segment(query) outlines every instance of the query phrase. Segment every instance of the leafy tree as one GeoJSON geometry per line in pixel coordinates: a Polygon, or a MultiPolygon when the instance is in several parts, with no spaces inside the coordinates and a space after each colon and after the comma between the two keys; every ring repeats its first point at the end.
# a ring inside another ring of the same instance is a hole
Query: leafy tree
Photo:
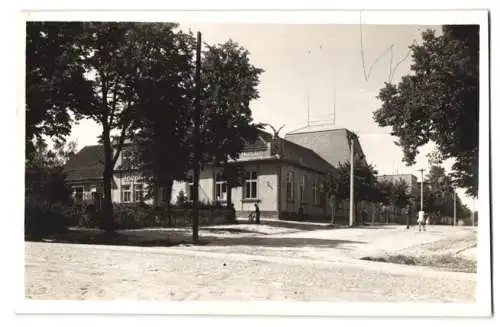
{"type": "MultiPolygon", "coordinates": [[[[392,195],[394,190],[392,181],[387,180],[383,180],[378,182],[377,187],[377,193],[376,200],[385,208],[393,205],[393,199],[392,195]]],[[[386,223],[387,221],[387,215],[386,218],[386,223]]]]}
{"type": "MultiPolygon", "coordinates": [[[[409,193],[409,185],[403,180],[397,180],[392,184],[391,197],[391,202],[398,210],[400,214],[402,208],[407,208],[411,203],[411,196],[409,193]]],[[[410,222],[410,217],[407,213],[407,228],[409,228],[410,222]]]]}
{"type": "Polygon", "coordinates": [[[93,98],[84,105],[84,109],[79,110],[80,114],[97,122],[102,128],[100,139],[104,147],[103,187],[104,191],[103,208],[105,230],[109,233],[114,232],[111,192],[112,179],[114,168],[126,139],[132,135],[132,127],[139,108],[138,103],[137,84],[142,78],[142,69],[144,64],[152,59],[150,49],[154,44],[155,39],[150,39],[150,34],[146,23],[102,22],[85,22],[81,33],[77,39],[77,45],[82,53],[76,61],[85,69],[87,79],[91,82],[93,91],[93,98]],[[112,142],[114,135],[116,141],[112,142]]]}
{"type": "MultiPolygon", "coordinates": [[[[378,199],[377,181],[376,176],[377,172],[372,165],[365,164],[363,160],[359,159],[355,161],[354,174],[354,193],[355,203],[362,201],[368,201],[373,202],[378,199]]],[[[335,204],[333,208],[337,209],[339,203],[350,198],[350,162],[340,163],[334,172],[330,172],[322,184],[322,189],[324,190],[327,197],[333,199],[335,204]]]]}
{"type": "Polygon", "coordinates": [[[410,201],[411,197],[409,193],[409,185],[403,180],[399,180],[392,184],[391,197],[391,202],[396,208],[401,209],[405,208],[406,206],[410,204],[410,201]]]}
{"type": "Polygon", "coordinates": [[[75,155],[76,142],[71,142],[67,144],[61,143],[54,145],[53,149],[49,149],[48,145],[43,140],[39,140],[34,144],[34,148],[31,158],[26,165],[25,178],[25,187],[26,201],[42,201],[50,204],[58,202],[66,204],[71,204],[71,191],[65,183],[65,177],[63,171],[64,166],[71,156],[75,155]]]}
{"type": "MultiPolygon", "coordinates": [[[[452,178],[446,174],[445,169],[440,166],[432,166],[427,174],[425,182],[424,197],[424,210],[439,217],[453,217],[454,200],[454,196],[453,194],[455,191],[452,178]]],[[[463,205],[459,196],[457,194],[457,217],[467,217],[467,215],[470,211],[463,205]]]]}
{"type": "Polygon", "coordinates": [[[137,104],[140,114],[136,119],[134,126],[134,142],[136,146],[138,158],[138,167],[146,178],[148,178],[153,192],[152,197],[156,200],[158,187],[162,187],[166,193],[167,217],[170,223],[171,216],[170,203],[173,181],[186,179],[186,175],[189,168],[190,156],[190,149],[188,135],[191,127],[190,122],[193,105],[193,58],[194,38],[189,34],[185,34],[181,31],[175,32],[172,24],[150,24],[144,26],[141,32],[148,35],[146,39],[153,45],[146,49],[149,60],[141,63],[141,78],[136,85],[138,100],[137,104]]]}
{"type": "Polygon", "coordinates": [[[443,160],[455,158],[452,176],[458,186],[466,188],[469,195],[477,196],[478,174],[479,79],[479,27],[475,25],[452,26],[443,26],[443,35],[437,37],[434,31],[428,30],[422,33],[423,44],[410,46],[412,53],[413,63],[411,67],[412,72],[402,78],[398,85],[387,83],[380,91],[378,97],[382,102],[382,107],[374,112],[374,120],[381,126],[392,126],[392,135],[399,137],[397,144],[402,147],[404,154],[404,162],[408,165],[414,164],[418,149],[430,141],[435,142],[443,160]]]}
{"type": "Polygon", "coordinates": [[[242,151],[246,142],[253,142],[257,139],[259,131],[262,125],[254,123],[251,110],[249,106],[251,101],[260,97],[257,89],[260,74],[265,71],[250,64],[249,52],[234,41],[230,40],[226,43],[211,46],[207,46],[207,50],[203,54],[201,72],[201,82],[202,86],[201,105],[203,109],[201,127],[202,163],[226,163],[230,159],[237,159],[242,151]]]}
{"type": "Polygon", "coordinates": [[[84,68],[74,60],[80,53],[80,49],[76,45],[76,37],[81,33],[82,23],[42,22],[26,22],[26,86],[25,90],[26,108],[26,154],[28,161],[36,150],[34,144],[44,136],[54,138],[60,142],[71,132],[71,124],[73,120],[71,113],[75,113],[84,106],[92,96],[90,84],[84,77],[84,68]]]}

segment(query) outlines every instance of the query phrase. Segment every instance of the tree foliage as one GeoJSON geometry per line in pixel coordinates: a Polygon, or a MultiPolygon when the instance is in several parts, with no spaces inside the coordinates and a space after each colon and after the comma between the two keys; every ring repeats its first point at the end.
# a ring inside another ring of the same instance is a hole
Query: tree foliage
{"type": "Polygon", "coordinates": [[[402,180],[398,180],[391,184],[390,203],[396,207],[400,209],[407,207],[410,203],[411,196],[409,192],[409,186],[406,181],[402,180]]]}
{"type": "Polygon", "coordinates": [[[32,156],[26,165],[25,176],[25,199],[26,203],[36,201],[48,204],[56,203],[71,204],[71,191],[65,183],[65,176],[63,170],[65,164],[76,152],[76,142],[62,143],[64,142],[56,143],[51,150],[46,143],[39,139],[34,145],[32,156]]]}
{"type": "MultiPolygon", "coordinates": [[[[435,165],[431,167],[425,181],[424,200],[424,205],[425,211],[438,216],[453,217],[454,197],[453,193],[455,192],[451,177],[447,175],[443,167],[435,165]]],[[[457,217],[468,217],[470,212],[468,208],[462,204],[460,197],[457,194],[457,217]]]]}
{"type": "Polygon", "coordinates": [[[231,159],[237,159],[242,151],[246,142],[253,142],[257,139],[259,130],[263,125],[254,123],[249,103],[259,97],[257,88],[259,81],[259,76],[265,71],[251,64],[248,51],[232,40],[225,43],[207,47],[203,54],[201,72],[202,85],[201,105],[203,109],[201,127],[202,163],[224,163],[231,159]]]}
{"type": "MultiPolygon", "coordinates": [[[[189,135],[191,127],[191,118],[193,107],[193,73],[194,67],[193,58],[194,40],[192,35],[173,30],[174,25],[156,24],[147,24],[142,31],[151,44],[146,48],[147,54],[142,54],[150,59],[141,63],[141,79],[136,83],[138,114],[133,125],[134,145],[138,159],[136,167],[140,169],[144,177],[148,179],[153,199],[157,198],[159,187],[163,188],[167,199],[171,199],[172,185],[174,180],[184,180],[189,169],[190,157],[189,135]]],[[[167,216],[170,220],[170,201],[167,200],[167,216]]]]}
{"type": "Polygon", "coordinates": [[[442,36],[436,36],[435,32],[428,30],[422,33],[423,44],[411,46],[413,63],[411,67],[412,72],[404,77],[397,85],[388,83],[380,91],[378,97],[382,102],[382,107],[374,112],[374,119],[381,127],[392,126],[392,135],[398,137],[398,144],[403,150],[404,156],[403,161],[408,165],[414,164],[419,148],[431,141],[435,142],[443,160],[455,158],[452,176],[458,186],[465,187],[470,195],[477,196],[478,174],[479,81],[479,28],[476,24],[464,26],[444,26],[442,36]]]}
{"type": "Polygon", "coordinates": [[[75,41],[76,37],[81,33],[82,23],[40,22],[27,22],[26,27],[26,85],[25,89],[26,109],[26,153],[28,160],[35,151],[35,143],[43,137],[55,138],[60,143],[71,132],[72,114],[76,113],[86,105],[92,95],[90,83],[83,77],[84,70],[75,59],[80,53],[75,41]]]}
{"type": "MultiPolygon", "coordinates": [[[[363,200],[366,201],[375,201],[378,199],[377,178],[376,179],[377,172],[374,166],[365,164],[363,160],[356,160],[354,171],[354,196],[356,202],[363,200]]],[[[350,162],[345,162],[340,164],[335,170],[327,174],[327,176],[322,185],[323,190],[328,198],[334,198],[336,202],[340,202],[350,198],[350,162]]]]}

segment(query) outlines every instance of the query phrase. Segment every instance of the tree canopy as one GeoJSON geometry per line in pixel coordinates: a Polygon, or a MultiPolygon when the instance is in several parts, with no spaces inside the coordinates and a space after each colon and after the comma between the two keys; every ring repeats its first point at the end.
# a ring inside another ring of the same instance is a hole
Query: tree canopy
{"type": "Polygon", "coordinates": [[[203,109],[201,127],[202,159],[203,163],[224,163],[231,159],[237,159],[242,151],[246,142],[254,142],[257,138],[261,124],[254,123],[249,103],[259,97],[258,88],[259,76],[265,71],[251,64],[248,50],[242,47],[236,42],[230,40],[222,44],[214,45],[208,45],[203,54],[201,72],[201,105],[203,109]]]}
{"type": "Polygon", "coordinates": [[[43,137],[54,138],[60,142],[71,133],[72,114],[77,114],[92,96],[91,84],[83,77],[84,69],[75,59],[79,54],[79,49],[75,43],[75,38],[82,32],[82,24],[78,23],[43,22],[27,22],[26,27],[26,86],[25,90],[26,108],[26,132],[25,136],[27,160],[36,151],[35,143],[43,137]]]}
{"type": "MultiPolygon", "coordinates": [[[[355,201],[359,201],[363,200],[368,201],[374,201],[377,197],[377,172],[374,166],[365,164],[362,160],[356,160],[354,168],[354,193],[355,201]]],[[[337,201],[342,201],[350,198],[350,163],[346,162],[340,164],[335,170],[329,173],[323,183],[323,189],[327,197],[333,197],[337,201]]]]}
{"type": "Polygon", "coordinates": [[[435,142],[444,160],[451,158],[455,159],[452,176],[457,186],[466,188],[468,194],[477,197],[478,179],[479,80],[479,26],[475,25],[453,26],[443,26],[443,34],[437,37],[434,31],[428,30],[422,33],[423,44],[410,46],[413,61],[410,74],[403,76],[399,84],[386,83],[377,96],[383,106],[374,112],[374,119],[381,127],[392,126],[392,135],[398,137],[397,145],[402,148],[404,155],[403,161],[408,165],[413,165],[420,147],[431,141],[435,142]]]}
{"type": "MultiPolygon", "coordinates": [[[[435,165],[430,168],[425,180],[424,203],[425,212],[426,211],[439,216],[451,217],[453,216],[454,196],[455,189],[454,189],[451,177],[447,175],[444,168],[440,166],[435,165]]],[[[456,199],[457,201],[457,216],[464,218],[469,216],[470,211],[466,206],[462,204],[460,197],[457,195],[456,199]]]]}

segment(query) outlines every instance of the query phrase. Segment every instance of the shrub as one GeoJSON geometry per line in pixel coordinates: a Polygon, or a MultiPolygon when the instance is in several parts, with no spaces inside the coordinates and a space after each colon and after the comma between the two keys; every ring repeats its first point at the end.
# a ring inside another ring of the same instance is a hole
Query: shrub
{"type": "Polygon", "coordinates": [[[178,193],[175,205],[179,207],[183,207],[188,201],[188,200],[183,190],[182,190],[178,193]]]}
{"type": "Polygon", "coordinates": [[[55,233],[65,231],[71,223],[72,212],[71,207],[60,202],[51,203],[42,201],[27,200],[25,203],[25,237],[28,239],[35,239],[55,233]]]}
{"type": "MultiPolygon", "coordinates": [[[[172,225],[169,224],[166,214],[166,209],[165,205],[151,206],[144,204],[115,204],[113,212],[115,225],[115,229],[134,229],[160,227],[186,227],[191,225],[192,221],[191,203],[186,203],[183,207],[173,206],[171,209],[171,219],[172,225]]],[[[213,205],[201,204],[199,212],[200,217],[199,222],[201,226],[205,225],[224,224],[235,223],[236,217],[234,207],[226,208],[219,205],[213,205]]],[[[75,205],[72,210],[73,224],[80,227],[93,228],[102,228],[102,212],[98,210],[92,205],[75,205]]]]}
{"type": "Polygon", "coordinates": [[[156,221],[153,208],[139,204],[140,205],[115,205],[114,211],[114,215],[115,227],[118,229],[136,229],[141,228],[154,227],[156,221]]]}

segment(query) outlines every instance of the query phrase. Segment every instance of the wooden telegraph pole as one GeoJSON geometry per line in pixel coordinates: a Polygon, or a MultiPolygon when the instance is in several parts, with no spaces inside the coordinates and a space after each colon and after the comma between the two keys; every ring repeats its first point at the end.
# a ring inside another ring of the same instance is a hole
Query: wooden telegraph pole
{"type": "Polygon", "coordinates": [[[456,217],[457,219],[457,207],[456,192],[457,191],[453,190],[454,194],[453,193],[454,197],[454,201],[453,214],[453,226],[456,226],[457,224],[456,217]]]}
{"type": "Polygon", "coordinates": [[[421,182],[420,199],[420,211],[423,211],[423,189],[424,181],[423,174],[424,170],[423,168],[419,170],[421,173],[421,182]]]}
{"type": "Polygon", "coordinates": [[[194,128],[193,138],[194,146],[193,177],[193,196],[192,221],[193,243],[197,243],[199,239],[198,235],[199,223],[199,212],[198,208],[199,196],[199,187],[200,165],[200,136],[199,138],[200,131],[201,109],[200,105],[201,81],[200,71],[201,61],[201,32],[197,32],[196,62],[195,75],[195,93],[194,128]]]}
{"type": "Polygon", "coordinates": [[[355,136],[351,135],[350,144],[350,151],[351,149],[350,156],[350,202],[349,221],[349,227],[352,227],[354,223],[354,137],[355,136]]]}

